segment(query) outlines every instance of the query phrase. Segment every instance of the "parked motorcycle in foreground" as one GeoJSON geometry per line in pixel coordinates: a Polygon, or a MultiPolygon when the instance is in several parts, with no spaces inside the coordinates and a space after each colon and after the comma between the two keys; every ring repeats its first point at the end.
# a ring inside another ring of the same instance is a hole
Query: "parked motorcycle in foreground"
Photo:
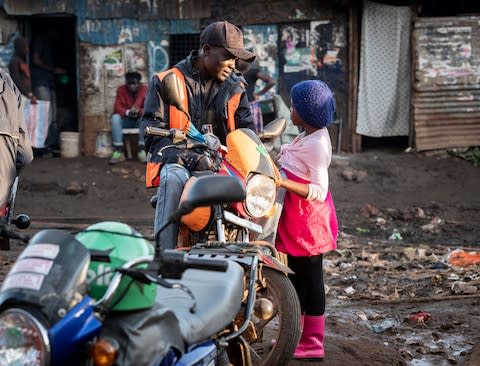
{"type": "MultiPolygon", "coordinates": [[[[154,246],[126,224],[114,222],[103,222],[91,226],[74,236],[64,230],[46,229],[35,234],[6,277],[0,292],[0,365],[95,365],[100,366],[123,365],[230,365],[226,350],[242,349],[241,335],[244,325],[238,328],[233,320],[239,311],[244,291],[244,273],[242,267],[233,261],[221,258],[208,259],[178,251],[162,251],[153,255],[154,246]]],[[[189,195],[171,217],[172,221],[200,206],[222,204],[240,201],[245,198],[245,190],[238,178],[206,176],[198,179],[192,186],[189,195]]],[[[239,360],[238,365],[249,363],[245,360],[239,360]]]]}
{"type": "MultiPolygon", "coordinates": [[[[288,278],[289,269],[283,258],[271,243],[255,239],[263,232],[266,219],[275,214],[278,208],[275,204],[277,192],[275,180],[279,173],[273,161],[259,137],[271,139],[279,136],[285,127],[286,119],[278,119],[270,123],[259,136],[249,129],[240,128],[232,131],[227,135],[226,146],[222,146],[210,135],[204,135],[205,142],[196,131],[174,129],[168,130],[147,126],[146,134],[168,137],[180,148],[203,154],[211,163],[211,171],[193,172],[193,177],[187,182],[183,194],[188,196],[191,182],[206,174],[211,174],[215,177],[233,176],[239,178],[246,187],[246,197],[243,201],[229,204],[225,203],[198,208],[189,214],[182,216],[178,244],[190,253],[206,258],[226,258],[236,261],[244,268],[249,290],[245,295],[237,320],[244,328],[239,327],[245,343],[240,356],[229,350],[230,359],[248,359],[248,365],[285,365],[292,356],[300,336],[299,322],[300,308],[295,289],[288,278]]],[[[162,88],[164,100],[189,116],[181,102],[184,98],[174,73],[164,76],[162,88]]],[[[156,204],[155,195],[151,205],[156,204]]]]}

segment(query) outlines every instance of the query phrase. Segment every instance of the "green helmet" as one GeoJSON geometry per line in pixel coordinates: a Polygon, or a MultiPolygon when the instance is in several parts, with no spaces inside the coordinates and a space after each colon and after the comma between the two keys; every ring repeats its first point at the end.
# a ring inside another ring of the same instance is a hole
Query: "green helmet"
{"type": "MultiPolygon", "coordinates": [[[[152,244],[146,240],[130,226],[121,222],[105,221],[89,226],[86,230],[76,234],[76,239],[86,247],[90,252],[91,259],[88,272],[87,279],[90,285],[88,291],[89,295],[98,300],[103,296],[114,274],[113,272],[105,273],[124,264],[124,263],[137,257],[153,255],[154,249],[152,244]]],[[[156,296],[156,284],[147,285],[134,280],[130,277],[124,276],[115,296],[113,310],[117,311],[138,310],[148,308],[154,304],[156,296]]],[[[147,264],[138,266],[138,268],[146,268],[147,264]]]]}

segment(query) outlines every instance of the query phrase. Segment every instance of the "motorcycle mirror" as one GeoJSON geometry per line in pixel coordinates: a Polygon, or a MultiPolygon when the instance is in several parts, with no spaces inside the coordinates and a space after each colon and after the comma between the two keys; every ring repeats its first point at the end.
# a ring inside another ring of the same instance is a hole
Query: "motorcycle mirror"
{"type": "Polygon", "coordinates": [[[258,133],[258,135],[262,140],[266,140],[273,139],[281,135],[284,131],[286,127],[287,122],[286,118],[281,117],[283,118],[278,118],[272,121],[265,126],[263,130],[258,133]]]}
{"type": "Polygon", "coordinates": [[[31,220],[29,216],[25,214],[19,214],[12,222],[16,227],[20,229],[24,229],[28,228],[31,222],[31,220]]]}
{"type": "Polygon", "coordinates": [[[237,177],[216,175],[209,175],[205,176],[202,176],[195,180],[190,188],[185,201],[182,201],[178,208],[171,216],[168,223],[171,223],[177,220],[182,216],[191,212],[196,207],[219,204],[243,201],[246,196],[245,188],[241,181],[237,177]]]}
{"type": "Polygon", "coordinates": [[[173,106],[183,113],[187,116],[188,120],[190,120],[190,117],[188,113],[184,108],[184,104],[186,97],[184,93],[183,84],[177,74],[170,72],[162,79],[161,84],[161,95],[163,100],[169,105],[173,106]]]}

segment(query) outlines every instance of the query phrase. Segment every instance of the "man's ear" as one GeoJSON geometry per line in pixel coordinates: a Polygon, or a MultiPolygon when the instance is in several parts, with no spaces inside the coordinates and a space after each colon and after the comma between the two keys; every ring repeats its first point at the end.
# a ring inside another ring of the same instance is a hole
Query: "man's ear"
{"type": "Polygon", "coordinates": [[[209,54],[211,50],[212,49],[210,45],[206,44],[205,44],[200,47],[200,54],[209,55],[209,54]]]}

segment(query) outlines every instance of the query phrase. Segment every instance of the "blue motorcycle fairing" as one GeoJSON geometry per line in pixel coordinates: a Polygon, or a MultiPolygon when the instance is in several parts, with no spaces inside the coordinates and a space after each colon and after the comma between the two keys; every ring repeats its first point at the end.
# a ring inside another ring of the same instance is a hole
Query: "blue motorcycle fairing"
{"type": "Polygon", "coordinates": [[[211,341],[209,341],[202,344],[191,347],[180,359],[174,366],[206,366],[214,364],[216,359],[217,351],[216,345],[211,341]]]}
{"type": "Polygon", "coordinates": [[[96,317],[94,313],[94,300],[86,295],[81,302],[75,306],[59,321],[49,330],[49,334],[51,345],[51,350],[52,366],[69,364],[70,366],[79,365],[85,360],[85,356],[84,352],[86,343],[100,333],[103,324],[96,317]]]}
{"type": "Polygon", "coordinates": [[[64,230],[52,229],[46,229],[38,232],[33,236],[28,245],[19,256],[3,282],[0,294],[0,308],[13,307],[17,304],[23,304],[31,306],[38,310],[46,319],[48,329],[60,320],[59,309],[69,310],[72,303],[78,294],[82,296],[87,292],[84,283],[85,276],[90,260],[90,255],[87,249],[68,232],[64,230]]]}

